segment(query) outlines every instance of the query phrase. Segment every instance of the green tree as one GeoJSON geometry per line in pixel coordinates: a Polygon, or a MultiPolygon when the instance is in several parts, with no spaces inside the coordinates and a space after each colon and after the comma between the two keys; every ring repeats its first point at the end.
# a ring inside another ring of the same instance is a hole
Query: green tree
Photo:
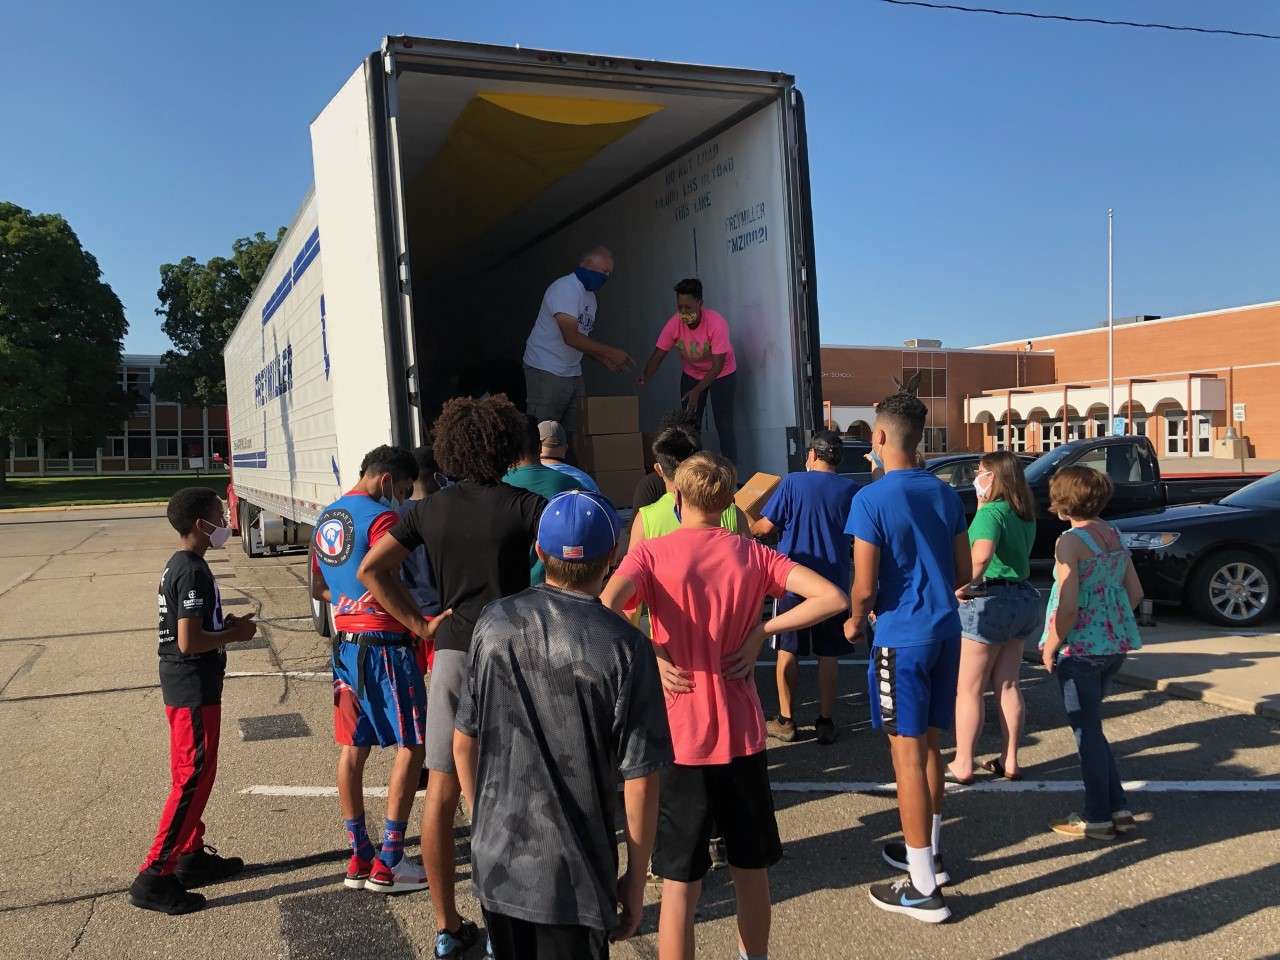
{"type": "Polygon", "coordinates": [[[188,255],[176,264],[163,264],[160,268],[161,284],[157,294],[161,306],[155,312],[164,318],[162,328],[176,349],[164,353],[164,369],[158,373],[154,387],[158,396],[186,403],[208,405],[225,402],[225,375],[221,351],[262,278],[286,230],[282,226],[272,240],[263,232],[233,241],[231,257],[214,256],[205,264],[188,255]]]}
{"type": "Polygon", "coordinates": [[[3,463],[7,462],[10,437],[98,441],[127,416],[131,402],[119,384],[120,355],[127,324],[122,305],[102,276],[97,260],[82,247],[74,231],[60,214],[35,214],[10,202],[0,202],[0,488],[4,485],[3,463]]]}

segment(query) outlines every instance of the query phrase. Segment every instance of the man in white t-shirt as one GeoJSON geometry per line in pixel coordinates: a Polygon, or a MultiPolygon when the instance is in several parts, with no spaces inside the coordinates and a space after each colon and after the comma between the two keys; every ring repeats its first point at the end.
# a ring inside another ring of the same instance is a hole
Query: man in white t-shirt
{"type": "Polygon", "coordinates": [[[607,281],[614,268],[614,257],[606,247],[597,247],[584,255],[575,271],[554,281],[545,292],[536,321],[526,343],[523,359],[527,391],[526,412],[540,421],[553,419],[561,424],[571,440],[579,425],[579,408],[583,395],[582,356],[588,354],[613,372],[623,372],[635,363],[625,351],[600,342],[591,337],[597,317],[596,291],[607,281]]]}

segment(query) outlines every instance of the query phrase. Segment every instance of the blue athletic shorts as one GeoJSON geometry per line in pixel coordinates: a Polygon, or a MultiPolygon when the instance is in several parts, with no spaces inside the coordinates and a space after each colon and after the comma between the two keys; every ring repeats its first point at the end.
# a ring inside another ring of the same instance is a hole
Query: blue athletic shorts
{"type": "Polygon", "coordinates": [[[960,636],[921,645],[897,648],[873,646],[868,671],[872,726],[893,735],[914,737],[924,735],[930,727],[947,730],[953,726],[961,649],[960,636]]]}
{"type": "MultiPolygon", "coordinates": [[[[805,629],[779,633],[772,638],[772,649],[786,651],[796,656],[840,657],[849,655],[854,647],[844,638],[844,625],[848,618],[847,611],[805,629]]],[[[797,606],[804,598],[788,593],[775,601],[774,616],[779,615],[797,606]]]]}
{"type": "MultiPolygon", "coordinates": [[[[425,682],[412,646],[367,644],[364,655],[362,691],[357,681],[359,646],[356,635],[342,634],[343,640],[336,644],[333,660],[334,718],[335,739],[338,744],[364,747],[417,746],[424,743],[426,706],[425,682]]],[[[368,636],[390,636],[385,634],[369,634],[368,636]]]]}

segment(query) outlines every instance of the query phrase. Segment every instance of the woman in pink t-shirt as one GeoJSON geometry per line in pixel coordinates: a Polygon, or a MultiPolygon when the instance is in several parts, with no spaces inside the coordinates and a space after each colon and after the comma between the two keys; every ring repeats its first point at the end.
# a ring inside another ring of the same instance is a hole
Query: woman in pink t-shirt
{"type": "Polygon", "coordinates": [[[658,337],[655,349],[637,382],[642,387],[653,377],[669,352],[675,347],[681,358],[682,368],[680,391],[682,403],[701,428],[709,394],[722,455],[736,462],[737,450],[733,418],[736,360],[730,340],[728,324],[722,314],[703,305],[703,285],[697,278],[686,278],[675,285],[677,312],[668,319],[658,337]]]}

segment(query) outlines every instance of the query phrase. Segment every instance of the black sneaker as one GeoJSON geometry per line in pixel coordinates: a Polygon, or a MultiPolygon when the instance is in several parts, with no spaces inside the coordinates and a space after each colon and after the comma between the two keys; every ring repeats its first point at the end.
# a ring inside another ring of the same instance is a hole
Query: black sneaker
{"type": "Polygon", "coordinates": [[[872,904],[883,910],[899,913],[924,922],[941,923],[950,917],[951,913],[945,902],[939,887],[929,895],[922,895],[913,885],[909,877],[903,877],[891,883],[874,884],[869,887],[869,894],[872,904]]]}
{"type": "Polygon", "coordinates": [[[223,881],[241,873],[244,868],[244,861],[238,857],[223,857],[218,855],[216,848],[206,844],[202,849],[178,858],[174,874],[185,888],[193,888],[223,881]]]}
{"type": "Polygon", "coordinates": [[[824,717],[818,717],[815,724],[817,742],[821,745],[829,745],[834,744],[838,736],[838,730],[832,718],[824,717]]]}
{"type": "Polygon", "coordinates": [[[477,942],[479,931],[475,923],[465,920],[460,920],[459,926],[455,931],[438,930],[436,935],[433,956],[439,960],[454,960],[461,957],[477,942]]]}
{"type": "Polygon", "coordinates": [[[205,906],[206,901],[203,895],[187,891],[175,876],[166,876],[144,873],[139,873],[132,883],[127,896],[128,902],[136,907],[172,915],[179,915],[198,911],[205,906]]]}
{"type": "Polygon", "coordinates": [[[728,863],[725,842],[722,837],[715,837],[710,840],[709,847],[709,851],[712,869],[720,869],[729,865],[728,863]]]}
{"type": "MultiPolygon", "coordinates": [[[[909,872],[909,867],[905,843],[901,841],[892,841],[885,844],[882,848],[882,858],[890,865],[904,872],[909,872]]],[[[949,874],[945,869],[941,855],[935,855],[934,860],[935,881],[940,887],[950,884],[949,874]]]]}

